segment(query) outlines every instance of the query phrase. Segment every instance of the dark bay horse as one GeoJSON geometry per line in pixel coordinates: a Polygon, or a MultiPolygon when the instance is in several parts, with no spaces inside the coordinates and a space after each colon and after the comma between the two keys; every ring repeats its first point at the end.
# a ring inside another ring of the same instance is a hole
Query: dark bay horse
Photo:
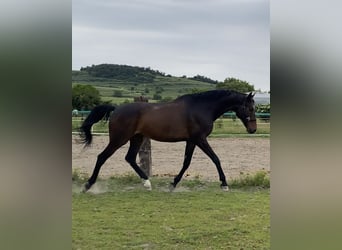
{"type": "MultiPolygon", "coordinates": [[[[195,147],[198,146],[213,162],[217,169],[223,190],[228,190],[228,185],[218,157],[208,143],[207,137],[212,131],[214,121],[228,111],[234,111],[246,128],[248,133],[254,133],[257,128],[255,114],[255,107],[252,93],[246,94],[228,90],[214,90],[201,93],[184,95],[168,103],[160,103],[156,104],[140,102],[127,104],[119,107],[114,110],[109,119],[109,143],[105,149],[98,155],[95,167],[91,176],[85,185],[83,191],[87,191],[96,181],[101,167],[108,158],[119,148],[130,141],[129,149],[125,159],[142,179],[146,188],[151,190],[151,184],[147,176],[136,163],[136,158],[144,136],[162,142],[173,142],[186,141],[186,145],[183,166],[171,185],[175,188],[190,164],[195,147]]],[[[102,105],[95,107],[83,123],[80,129],[85,145],[90,145],[92,141],[91,126],[109,114],[114,108],[108,105],[102,105]]]]}

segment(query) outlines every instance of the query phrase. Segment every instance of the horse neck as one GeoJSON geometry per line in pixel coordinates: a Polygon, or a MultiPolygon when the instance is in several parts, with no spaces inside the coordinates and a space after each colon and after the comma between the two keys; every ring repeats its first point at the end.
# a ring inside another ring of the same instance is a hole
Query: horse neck
{"type": "Polygon", "coordinates": [[[229,111],[234,111],[236,110],[238,106],[242,105],[245,99],[243,95],[237,94],[231,94],[233,95],[225,96],[224,96],[215,101],[212,115],[213,116],[213,120],[215,120],[221,116],[225,113],[229,111]]]}

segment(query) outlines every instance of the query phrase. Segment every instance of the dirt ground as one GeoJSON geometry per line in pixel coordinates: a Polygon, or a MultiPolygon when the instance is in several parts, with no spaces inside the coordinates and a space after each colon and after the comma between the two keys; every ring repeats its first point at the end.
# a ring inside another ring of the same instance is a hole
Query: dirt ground
{"type": "MultiPolygon", "coordinates": [[[[270,138],[209,138],[208,141],[211,146],[218,156],[227,179],[235,178],[241,174],[253,173],[260,170],[270,171],[270,138]]],[[[185,142],[167,143],[152,141],[152,176],[176,176],[181,169],[183,160],[185,147],[185,142]]],[[[91,176],[96,160],[97,156],[105,148],[108,143],[108,136],[94,136],[92,146],[84,149],[82,144],[77,143],[78,136],[72,136],[72,169],[91,176]]],[[[215,166],[211,160],[197,147],[196,148],[190,166],[183,178],[190,178],[199,177],[204,180],[218,180],[218,174],[215,166]]],[[[128,143],[114,153],[105,163],[102,167],[99,176],[103,178],[115,175],[136,174],[130,166],[124,159],[128,149],[129,143],[128,143]]]]}

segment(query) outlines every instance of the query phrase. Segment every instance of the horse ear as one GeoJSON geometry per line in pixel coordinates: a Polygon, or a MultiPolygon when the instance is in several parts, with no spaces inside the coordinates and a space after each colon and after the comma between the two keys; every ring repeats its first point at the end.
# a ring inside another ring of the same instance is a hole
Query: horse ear
{"type": "Polygon", "coordinates": [[[247,97],[247,99],[251,100],[254,96],[256,94],[252,92],[251,91],[247,97]]]}

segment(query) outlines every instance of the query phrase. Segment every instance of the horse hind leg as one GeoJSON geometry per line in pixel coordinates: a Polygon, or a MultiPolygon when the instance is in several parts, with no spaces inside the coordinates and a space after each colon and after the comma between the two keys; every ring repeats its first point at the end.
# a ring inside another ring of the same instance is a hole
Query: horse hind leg
{"type": "Polygon", "coordinates": [[[143,181],[143,183],[144,187],[148,190],[151,190],[152,188],[151,183],[146,174],[138,165],[136,162],[136,158],[139,151],[141,145],[143,141],[143,135],[139,134],[137,134],[130,139],[130,146],[126,156],[125,159],[132,167],[139,176],[143,181]]]}
{"type": "Polygon", "coordinates": [[[111,140],[107,146],[97,157],[97,159],[93,172],[91,176],[86,183],[85,182],[84,189],[81,191],[85,192],[89,190],[94,183],[95,183],[98,176],[100,170],[102,166],[109,157],[113,155],[116,150],[121,147],[124,143],[115,143],[115,142],[111,140]]]}

